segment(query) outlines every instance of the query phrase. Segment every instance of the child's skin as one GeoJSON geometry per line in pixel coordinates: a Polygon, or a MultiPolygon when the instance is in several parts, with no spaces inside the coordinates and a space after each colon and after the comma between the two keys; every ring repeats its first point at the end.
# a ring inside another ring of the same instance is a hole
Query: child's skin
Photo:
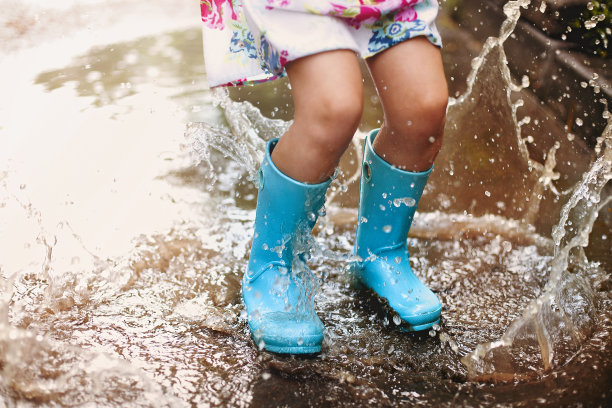
{"type": "MultiPolygon", "coordinates": [[[[363,83],[357,55],[351,50],[333,50],[298,59],[289,63],[286,68],[291,85],[295,109],[294,122],[278,143],[272,154],[272,159],[281,172],[296,180],[308,183],[318,183],[328,179],[336,168],[342,155],[348,146],[358,126],[363,108],[363,83]]],[[[417,37],[389,48],[366,61],[379,95],[384,113],[384,122],[374,142],[374,150],[387,162],[403,170],[419,172],[430,169],[441,146],[448,96],[448,91],[443,68],[440,49],[423,37],[417,37]]]]}

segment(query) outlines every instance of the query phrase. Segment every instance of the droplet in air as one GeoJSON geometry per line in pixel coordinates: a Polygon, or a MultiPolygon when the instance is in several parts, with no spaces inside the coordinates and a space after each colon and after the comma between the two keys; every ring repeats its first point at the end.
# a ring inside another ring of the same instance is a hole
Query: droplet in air
{"type": "Polygon", "coordinates": [[[529,87],[530,83],[529,77],[527,75],[523,75],[521,83],[522,83],[522,87],[525,88],[529,87]]]}
{"type": "Polygon", "coordinates": [[[393,316],[393,321],[396,326],[399,326],[401,324],[401,320],[400,316],[396,314],[396,315],[393,316]]]}

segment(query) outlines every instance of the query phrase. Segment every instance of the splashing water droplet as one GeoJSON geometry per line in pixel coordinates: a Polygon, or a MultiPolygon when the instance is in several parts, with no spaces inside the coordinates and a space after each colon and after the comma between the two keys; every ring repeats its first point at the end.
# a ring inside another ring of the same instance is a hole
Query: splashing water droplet
{"type": "Polygon", "coordinates": [[[393,323],[397,326],[399,326],[401,323],[401,319],[399,315],[394,315],[393,318],[393,323]]]}
{"type": "Polygon", "coordinates": [[[529,87],[530,83],[529,77],[527,75],[523,75],[521,83],[522,87],[525,88],[529,87]]]}
{"type": "Polygon", "coordinates": [[[388,233],[390,233],[392,229],[392,226],[390,225],[387,225],[383,226],[383,232],[388,233]]]}
{"type": "Polygon", "coordinates": [[[403,200],[403,202],[406,206],[411,207],[415,206],[416,204],[416,200],[410,197],[405,197],[403,200]]]}
{"type": "Polygon", "coordinates": [[[396,256],[398,257],[395,257],[394,262],[397,264],[401,263],[401,259],[402,260],[400,256],[396,256]]]}

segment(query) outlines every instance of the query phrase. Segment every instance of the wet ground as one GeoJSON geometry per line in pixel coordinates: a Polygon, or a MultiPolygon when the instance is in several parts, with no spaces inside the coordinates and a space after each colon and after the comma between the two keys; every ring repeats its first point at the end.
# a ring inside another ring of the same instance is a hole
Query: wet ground
{"type": "MultiPolygon", "coordinates": [[[[251,101],[265,116],[221,97],[219,107],[206,85],[198,23],[189,13],[169,13],[171,5],[159,0],[143,11],[135,2],[118,2],[114,14],[100,9],[98,21],[81,16],[79,7],[100,8],[97,1],[46,12],[60,22],[50,32],[34,26],[29,34],[11,40],[24,43],[1,61],[3,95],[0,99],[0,363],[0,402],[7,406],[295,406],[420,405],[607,406],[612,398],[610,272],[610,204],[603,205],[591,236],[587,261],[575,250],[568,269],[591,287],[588,297],[569,296],[564,309],[588,313],[570,345],[556,352],[552,367],[544,367],[538,351],[527,349],[513,360],[517,367],[496,370],[499,375],[475,380],[461,360],[480,344],[499,339],[532,301],[546,291],[554,255],[551,232],[565,203],[595,154],[576,139],[568,138],[561,124],[525,90],[509,93],[494,51],[483,64],[469,98],[451,105],[445,145],[409,239],[414,268],[444,302],[443,322],[429,333],[401,333],[374,297],[356,287],[344,270],[353,244],[357,183],[351,181],[358,159],[353,148],[342,161],[342,173],[328,200],[328,214],[316,229],[311,268],[320,281],[317,309],[328,330],[322,354],[307,358],[276,356],[256,349],[241,314],[239,283],[249,249],[256,194],[251,178],[263,140],[284,127],[291,116],[290,96],[284,81],[229,92],[234,101],[251,101]],[[60,39],[62,17],[77,14],[84,20],[60,39]],[[246,141],[240,123],[260,133],[246,141]]],[[[443,18],[440,24],[445,42],[445,64],[452,94],[459,97],[467,91],[470,62],[483,47],[443,18]]],[[[381,112],[370,84],[359,137],[377,125],[381,112]]],[[[602,192],[600,204],[610,195],[609,185],[602,192]]],[[[37,19],[27,8],[23,15],[37,19]]]]}

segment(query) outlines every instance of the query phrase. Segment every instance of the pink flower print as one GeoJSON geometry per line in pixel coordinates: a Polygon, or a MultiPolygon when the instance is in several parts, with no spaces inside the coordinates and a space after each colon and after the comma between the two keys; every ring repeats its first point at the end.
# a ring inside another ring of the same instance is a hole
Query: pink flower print
{"type": "Polygon", "coordinates": [[[279,61],[282,67],[283,65],[283,67],[287,64],[288,60],[287,59],[288,55],[288,51],[286,50],[282,50],[280,54],[279,61]]]}
{"type": "Polygon", "coordinates": [[[413,21],[417,19],[417,12],[412,8],[404,8],[397,12],[394,17],[394,21],[409,22],[413,21]]]}
{"type": "Polygon", "coordinates": [[[362,23],[373,23],[380,17],[381,13],[380,9],[375,5],[370,6],[360,5],[348,7],[341,4],[331,3],[332,9],[331,15],[335,15],[339,17],[345,18],[348,24],[358,29],[362,23]]]}
{"type": "Polygon", "coordinates": [[[290,0],[267,0],[267,4],[266,9],[269,9],[286,7],[290,5],[290,0]]]}
{"type": "Polygon", "coordinates": [[[231,0],[200,0],[202,20],[209,28],[216,29],[224,29],[224,22],[230,18],[237,21],[238,17],[233,8],[231,0]]]}

